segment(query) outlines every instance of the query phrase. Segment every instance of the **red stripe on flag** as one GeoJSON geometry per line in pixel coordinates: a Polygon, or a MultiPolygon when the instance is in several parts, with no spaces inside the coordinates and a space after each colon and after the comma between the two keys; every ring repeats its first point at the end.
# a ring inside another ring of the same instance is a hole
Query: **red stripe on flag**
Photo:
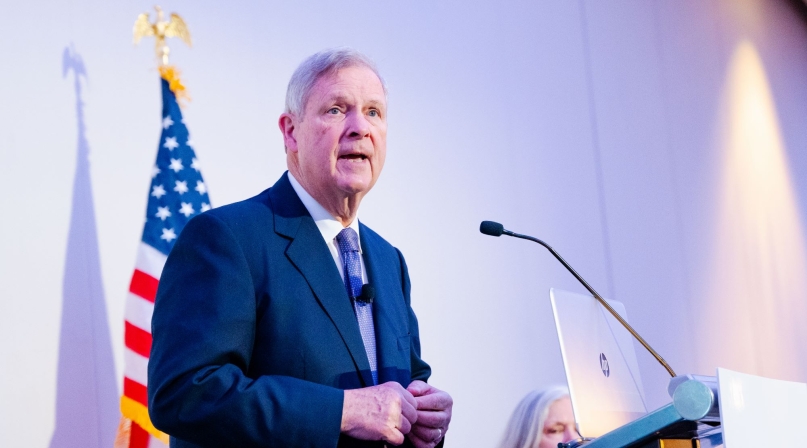
{"type": "Polygon", "coordinates": [[[135,381],[128,378],[124,377],[124,385],[123,383],[124,396],[125,396],[142,404],[147,407],[147,387],[135,381]]]}
{"type": "Polygon", "coordinates": [[[152,343],[152,337],[150,333],[133,325],[128,322],[125,322],[125,343],[126,347],[139,354],[147,358],[149,357],[152,343]]]}
{"type": "Polygon", "coordinates": [[[139,270],[135,269],[130,285],[130,292],[131,292],[151,302],[155,301],[156,294],[159,280],[139,270]]]}
{"type": "Polygon", "coordinates": [[[148,448],[149,446],[150,436],[148,432],[141,427],[137,423],[133,422],[131,424],[131,429],[130,442],[128,448],[148,448]]]}

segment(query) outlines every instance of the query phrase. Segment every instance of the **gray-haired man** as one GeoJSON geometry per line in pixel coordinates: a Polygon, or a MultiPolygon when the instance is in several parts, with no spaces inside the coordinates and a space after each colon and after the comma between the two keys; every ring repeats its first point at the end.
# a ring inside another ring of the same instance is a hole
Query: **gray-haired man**
{"type": "Polygon", "coordinates": [[[410,305],[410,285],[406,265],[400,252],[356,219],[360,202],[378,179],[386,154],[386,89],[372,62],[356,51],[341,49],[321,52],[304,61],[289,82],[286,110],[279,119],[289,170],[275,185],[254,198],[207,212],[188,222],[165,266],[158,293],[153,320],[153,345],[149,368],[149,408],[154,425],[172,435],[175,446],[316,446],[379,446],[385,443],[430,447],[441,443],[451,419],[452,399],[448,394],[426,384],[431,368],[421,359],[417,320],[410,305]]]}

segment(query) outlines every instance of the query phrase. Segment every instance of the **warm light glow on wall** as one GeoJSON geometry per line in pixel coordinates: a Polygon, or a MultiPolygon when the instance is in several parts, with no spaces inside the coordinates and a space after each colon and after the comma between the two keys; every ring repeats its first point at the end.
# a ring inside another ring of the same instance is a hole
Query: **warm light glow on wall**
{"type": "Polygon", "coordinates": [[[807,260],[803,230],[771,89],[758,53],[747,40],[737,46],[730,64],[720,114],[719,140],[722,166],[711,272],[709,292],[704,298],[703,319],[699,327],[704,345],[700,354],[701,366],[720,366],[769,377],[806,381],[807,369],[802,358],[805,352],[805,330],[807,315],[807,260]]]}

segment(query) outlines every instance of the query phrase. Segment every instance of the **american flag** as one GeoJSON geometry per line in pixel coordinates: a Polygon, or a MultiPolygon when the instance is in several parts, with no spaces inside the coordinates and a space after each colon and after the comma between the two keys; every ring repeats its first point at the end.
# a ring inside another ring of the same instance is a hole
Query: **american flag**
{"type": "Polygon", "coordinates": [[[161,273],[168,255],[182,229],[193,216],[211,208],[206,186],[203,180],[198,162],[174,92],[171,88],[178,84],[169,82],[166,78],[175,79],[172,72],[168,77],[163,70],[161,79],[163,104],[162,115],[162,130],[155,165],[152,170],[144,230],[138,250],[137,260],[125,305],[125,341],[123,395],[120,400],[123,417],[116,442],[116,448],[152,448],[167,445],[167,436],[152,426],[147,409],[147,366],[152,342],[151,325],[155,297],[161,273]]]}

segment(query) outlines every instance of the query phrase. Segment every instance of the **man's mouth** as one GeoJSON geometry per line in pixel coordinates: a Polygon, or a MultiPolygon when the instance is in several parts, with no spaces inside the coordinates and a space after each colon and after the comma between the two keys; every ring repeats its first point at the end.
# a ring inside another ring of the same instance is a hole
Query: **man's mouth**
{"type": "Polygon", "coordinates": [[[354,161],[362,161],[367,160],[367,156],[366,156],[362,154],[346,154],[339,157],[340,159],[344,159],[354,161]]]}

